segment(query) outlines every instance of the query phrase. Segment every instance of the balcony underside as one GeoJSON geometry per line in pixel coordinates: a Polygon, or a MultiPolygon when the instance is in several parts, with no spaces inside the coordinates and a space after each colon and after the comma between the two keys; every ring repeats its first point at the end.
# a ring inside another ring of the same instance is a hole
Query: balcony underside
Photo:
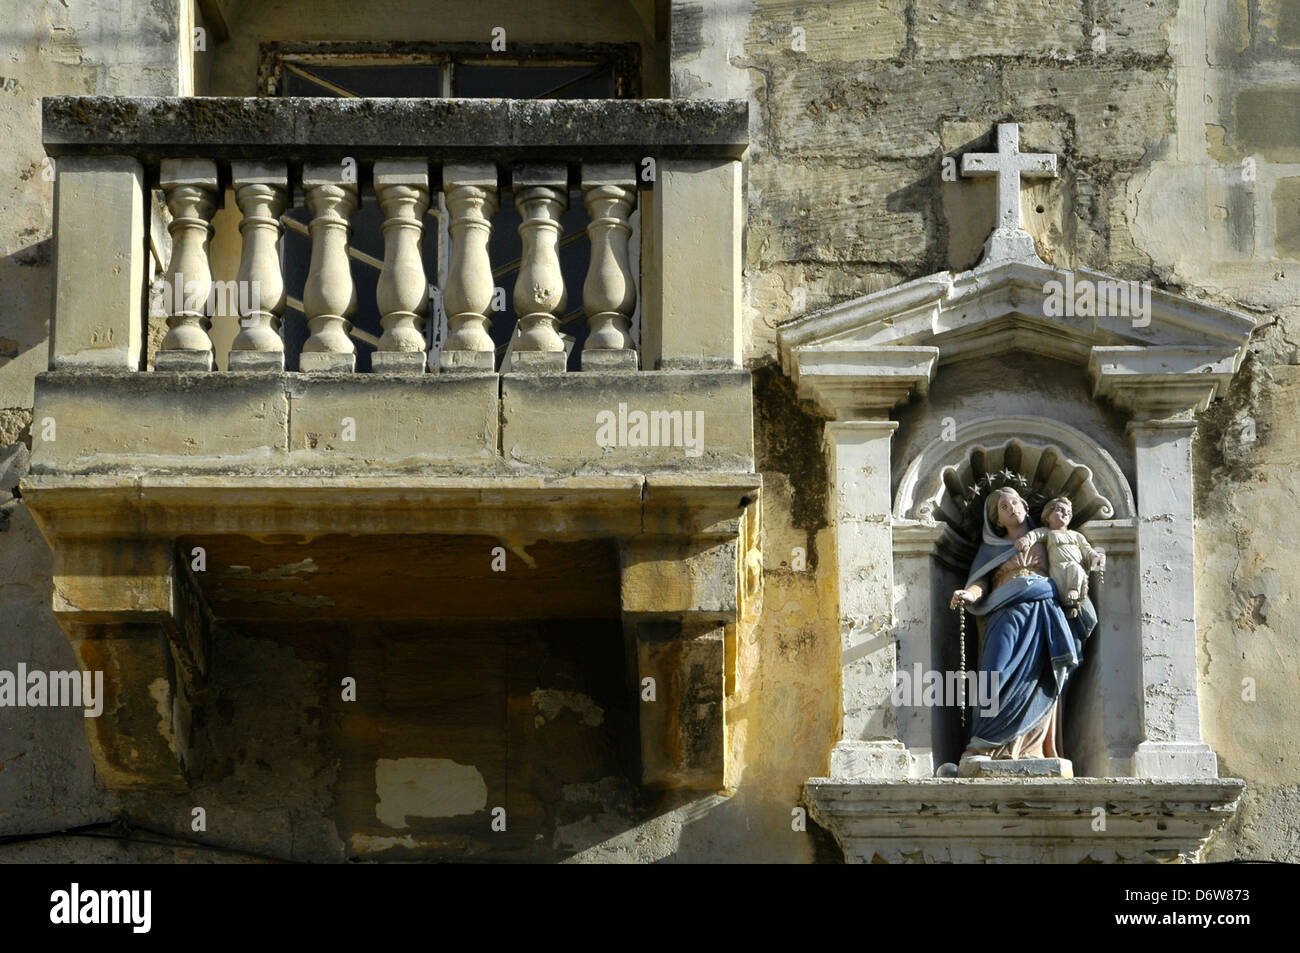
{"type": "Polygon", "coordinates": [[[231,534],[181,537],[176,546],[182,558],[201,550],[204,569],[189,576],[215,621],[258,627],[323,624],[340,625],[409,622],[443,627],[525,623],[596,621],[620,625],[619,552],[611,540],[590,540],[505,547],[497,537],[477,535],[323,536],[309,541],[289,537],[259,541],[231,534]]]}

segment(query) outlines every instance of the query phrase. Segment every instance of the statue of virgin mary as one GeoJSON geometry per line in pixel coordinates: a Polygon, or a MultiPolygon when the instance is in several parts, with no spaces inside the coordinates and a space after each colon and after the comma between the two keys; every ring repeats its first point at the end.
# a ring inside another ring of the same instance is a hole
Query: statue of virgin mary
{"type": "Polygon", "coordinates": [[[1053,581],[1049,578],[1047,549],[1040,541],[1021,554],[1014,544],[1032,528],[1026,503],[1012,487],[1002,487],[989,494],[983,507],[982,538],[964,589],[954,591],[950,605],[966,604],[970,612],[984,620],[984,639],[979,655],[980,684],[996,685],[996,703],[976,709],[970,738],[963,759],[979,754],[994,759],[1063,758],[1061,700],[1069,678],[1080,663],[1084,643],[1098,623],[1092,602],[1084,600],[1077,618],[1067,619],[1053,581]]]}

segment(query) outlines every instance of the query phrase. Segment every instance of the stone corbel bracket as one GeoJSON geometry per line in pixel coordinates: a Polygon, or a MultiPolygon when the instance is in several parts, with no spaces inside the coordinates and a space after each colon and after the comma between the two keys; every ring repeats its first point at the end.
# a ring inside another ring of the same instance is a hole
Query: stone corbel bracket
{"type": "Polygon", "coordinates": [[[927,395],[939,356],[939,349],[930,347],[890,347],[876,348],[845,346],[800,349],[795,364],[795,382],[810,397],[822,412],[835,419],[858,419],[878,417],[907,402],[914,395],[927,395]]]}
{"type": "Polygon", "coordinates": [[[1234,814],[1245,784],[1238,779],[1184,780],[1122,779],[935,779],[886,782],[813,778],[805,784],[805,802],[814,821],[833,832],[850,863],[1168,863],[1201,861],[1216,833],[1234,814]]]}
{"type": "Polygon", "coordinates": [[[111,789],[150,787],[182,789],[200,760],[192,755],[202,735],[193,731],[193,711],[202,707],[206,694],[210,638],[208,610],[186,567],[187,554],[178,554],[172,546],[151,541],[82,537],[54,547],[53,610],[84,670],[104,672],[105,705],[101,717],[86,720],[87,735],[96,768],[111,789]],[[152,672],[156,677],[146,682],[136,677],[141,672],[152,672]]]}
{"type": "Polygon", "coordinates": [[[735,692],[738,638],[741,627],[754,620],[761,595],[760,479],[756,474],[747,488],[730,478],[711,488],[698,478],[692,485],[695,500],[670,483],[647,479],[644,498],[646,534],[620,541],[621,606],[631,686],[644,702],[639,708],[642,778],[645,786],[706,791],[729,790],[734,786],[736,770],[729,756],[728,698],[735,692]],[[709,500],[708,513],[687,519],[700,500],[709,500]],[[680,531],[688,524],[695,527],[689,534],[680,531]]]}
{"type": "Polygon", "coordinates": [[[1195,347],[1190,346],[1104,347],[1092,347],[1088,363],[1088,372],[1094,388],[1094,396],[1107,399],[1139,420],[1187,416],[1204,411],[1215,398],[1222,395],[1245,355],[1240,349],[1213,346],[1195,347]]]}

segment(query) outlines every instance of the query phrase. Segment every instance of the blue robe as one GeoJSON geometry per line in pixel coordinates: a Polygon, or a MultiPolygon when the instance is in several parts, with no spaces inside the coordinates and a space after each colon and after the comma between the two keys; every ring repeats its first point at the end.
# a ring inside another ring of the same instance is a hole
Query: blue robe
{"type": "MultiPolygon", "coordinates": [[[[1098,621],[1092,602],[1085,598],[1075,619],[1066,619],[1054,581],[1045,576],[1021,576],[1007,581],[967,610],[985,619],[984,640],[979,659],[979,672],[990,673],[988,685],[993,686],[992,673],[997,672],[996,704],[976,709],[969,746],[978,749],[999,747],[1037,727],[1050,712],[1080,662],[1083,645],[1098,621]]],[[[1013,543],[993,545],[986,542],[980,546],[967,581],[968,587],[1017,553],[1013,543]]]]}

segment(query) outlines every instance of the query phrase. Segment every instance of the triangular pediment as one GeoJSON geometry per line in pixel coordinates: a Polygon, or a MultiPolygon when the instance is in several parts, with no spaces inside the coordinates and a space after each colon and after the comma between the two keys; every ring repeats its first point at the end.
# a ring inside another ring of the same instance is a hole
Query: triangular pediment
{"type": "Polygon", "coordinates": [[[842,303],[792,321],[781,328],[778,335],[783,368],[801,390],[835,416],[874,408],[889,410],[891,395],[905,401],[915,390],[924,393],[938,366],[1020,349],[1088,367],[1100,393],[1109,390],[1100,380],[1108,374],[1149,382],[1153,375],[1198,375],[1211,389],[1192,403],[1204,405],[1238,368],[1255,321],[1246,315],[1087,269],[1062,270],[1040,262],[1011,261],[958,273],[941,272],[842,303]]]}

